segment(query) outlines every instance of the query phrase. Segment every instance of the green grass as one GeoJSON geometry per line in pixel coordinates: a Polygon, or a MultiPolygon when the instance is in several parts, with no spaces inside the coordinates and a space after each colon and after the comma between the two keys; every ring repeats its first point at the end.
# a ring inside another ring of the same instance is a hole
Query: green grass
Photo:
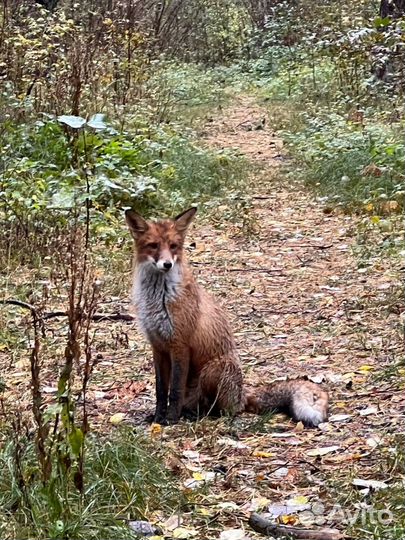
{"type": "Polygon", "coordinates": [[[286,131],[284,135],[295,161],[294,166],[294,174],[302,177],[307,184],[327,198],[329,204],[340,206],[348,210],[362,211],[366,209],[378,215],[390,213],[389,204],[394,206],[395,211],[400,211],[404,204],[403,173],[403,166],[405,162],[405,147],[400,135],[400,129],[379,123],[371,119],[363,126],[350,123],[343,113],[320,110],[316,118],[304,114],[305,126],[297,132],[286,131]]]}
{"type": "Polygon", "coordinates": [[[154,510],[170,514],[181,506],[182,501],[169,473],[162,464],[162,456],[155,444],[138,435],[129,428],[122,428],[105,438],[95,435],[90,436],[86,448],[85,487],[82,497],[73,485],[62,486],[60,479],[54,478],[47,486],[43,486],[38,476],[37,464],[35,459],[32,438],[21,437],[4,443],[0,451],[0,535],[3,540],[41,540],[58,538],[85,539],[115,538],[128,540],[137,536],[128,527],[127,520],[147,519],[154,510]],[[21,474],[17,474],[16,442],[20,445],[21,474]]]}

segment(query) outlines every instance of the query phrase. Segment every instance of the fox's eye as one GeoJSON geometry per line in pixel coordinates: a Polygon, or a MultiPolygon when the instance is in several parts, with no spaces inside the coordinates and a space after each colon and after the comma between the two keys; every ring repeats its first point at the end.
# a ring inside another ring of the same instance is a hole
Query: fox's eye
{"type": "Polygon", "coordinates": [[[150,249],[156,249],[158,248],[158,244],[153,242],[149,243],[148,243],[146,247],[150,249]]]}
{"type": "Polygon", "coordinates": [[[175,243],[171,243],[173,244],[170,244],[170,249],[175,250],[178,246],[179,245],[175,243]]]}

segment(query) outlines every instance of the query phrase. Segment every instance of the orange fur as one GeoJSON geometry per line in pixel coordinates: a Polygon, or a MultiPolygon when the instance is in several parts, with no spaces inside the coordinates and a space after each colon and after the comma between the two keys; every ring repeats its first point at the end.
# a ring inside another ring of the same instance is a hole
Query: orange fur
{"type": "Polygon", "coordinates": [[[247,391],[243,386],[243,379],[232,331],[223,309],[195,280],[184,258],[183,245],[186,231],[197,209],[191,208],[174,219],[149,223],[133,211],[126,211],[126,219],[135,242],[134,298],[141,326],[152,346],[156,377],[156,391],[157,399],[155,422],[177,422],[182,413],[189,411],[204,413],[226,411],[234,414],[244,410],[259,414],[272,409],[284,410],[297,420],[301,420],[309,425],[317,425],[327,417],[328,395],[316,385],[308,381],[298,380],[277,382],[259,391],[247,391]]]}

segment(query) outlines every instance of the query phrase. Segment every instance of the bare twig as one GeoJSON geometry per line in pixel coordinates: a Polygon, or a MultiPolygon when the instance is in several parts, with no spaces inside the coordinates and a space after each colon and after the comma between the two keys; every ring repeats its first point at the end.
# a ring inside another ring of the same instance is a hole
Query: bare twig
{"type": "MultiPolygon", "coordinates": [[[[224,272],[256,272],[269,273],[276,274],[280,276],[285,276],[285,274],[279,269],[261,268],[257,267],[237,268],[227,268],[225,267],[221,270],[224,272]]],[[[206,266],[210,264],[211,263],[197,262],[191,262],[192,267],[193,266],[206,266]]]]}
{"type": "MultiPolygon", "coordinates": [[[[44,321],[50,319],[60,317],[67,317],[69,313],[63,311],[46,312],[39,316],[38,310],[32,305],[28,303],[15,299],[0,300],[0,304],[7,305],[13,305],[29,310],[39,318],[44,321]]],[[[135,320],[135,318],[133,315],[126,313],[109,314],[99,313],[95,313],[90,316],[90,320],[97,321],[126,321],[131,322],[135,320]]]]}
{"type": "Polygon", "coordinates": [[[334,246],[334,244],[323,245],[305,244],[285,244],[286,247],[301,248],[311,248],[324,250],[322,249],[328,249],[334,246]]]}
{"type": "Polygon", "coordinates": [[[38,318],[38,310],[32,305],[28,303],[15,299],[8,299],[4,300],[0,300],[0,304],[7,305],[14,305],[20,307],[24,309],[28,309],[31,313],[32,315],[36,315],[38,318]]]}

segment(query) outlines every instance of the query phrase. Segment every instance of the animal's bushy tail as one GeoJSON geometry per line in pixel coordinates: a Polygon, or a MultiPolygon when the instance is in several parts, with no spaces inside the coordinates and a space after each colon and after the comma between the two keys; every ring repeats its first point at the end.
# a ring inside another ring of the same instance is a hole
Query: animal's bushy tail
{"type": "Polygon", "coordinates": [[[296,421],[301,421],[308,426],[317,426],[322,422],[327,421],[328,405],[328,394],[316,384],[306,380],[294,379],[296,380],[278,381],[273,383],[265,387],[253,389],[246,391],[245,400],[245,411],[257,414],[263,414],[267,412],[274,411],[286,412],[296,421]]]}

